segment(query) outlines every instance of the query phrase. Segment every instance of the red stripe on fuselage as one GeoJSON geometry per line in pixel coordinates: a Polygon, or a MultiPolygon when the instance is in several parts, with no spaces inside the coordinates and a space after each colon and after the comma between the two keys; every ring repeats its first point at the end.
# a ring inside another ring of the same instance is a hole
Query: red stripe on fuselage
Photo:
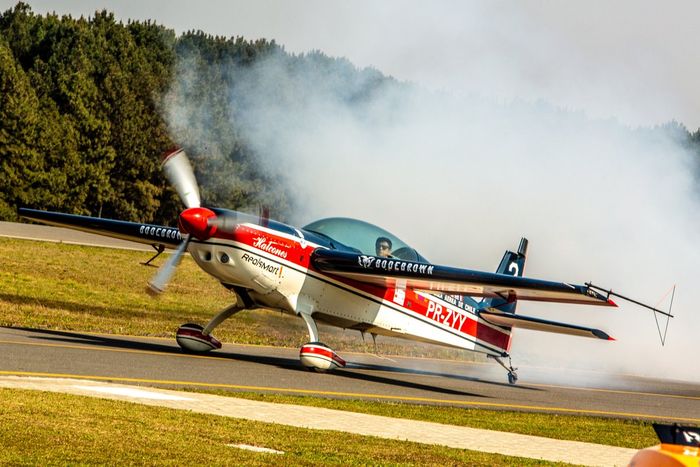
{"type": "Polygon", "coordinates": [[[260,230],[248,225],[239,225],[234,234],[223,237],[243,243],[256,249],[271,255],[293,263],[304,268],[308,268],[310,263],[310,256],[316,248],[306,243],[303,247],[299,240],[293,240],[286,237],[275,235],[270,233],[266,230],[260,230]]]}

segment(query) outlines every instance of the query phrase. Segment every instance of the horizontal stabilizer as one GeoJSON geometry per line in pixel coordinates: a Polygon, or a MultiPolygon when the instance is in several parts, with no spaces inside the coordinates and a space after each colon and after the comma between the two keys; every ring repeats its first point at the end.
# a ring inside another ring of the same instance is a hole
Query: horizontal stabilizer
{"type": "Polygon", "coordinates": [[[64,227],[85,232],[152,245],[161,245],[175,249],[183,240],[178,228],[147,224],[76,215],[30,209],[20,208],[19,215],[24,218],[41,223],[55,226],[64,227]]]}
{"type": "Polygon", "coordinates": [[[519,328],[570,335],[595,338],[606,340],[615,340],[601,330],[564,323],[550,321],[539,318],[501,313],[488,311],[480,311],[479,316],[487,322],[495,325],[515,328],[519,328]]]}

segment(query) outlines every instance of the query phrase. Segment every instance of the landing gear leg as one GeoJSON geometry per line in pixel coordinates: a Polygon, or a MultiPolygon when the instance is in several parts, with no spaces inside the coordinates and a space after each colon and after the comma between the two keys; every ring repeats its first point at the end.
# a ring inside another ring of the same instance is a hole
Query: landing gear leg
{"type": "Polygon", "coordinates": [[[302,311],[300,314],[307,326],[309,333],[310,342],[303,345],[300,349],[300,360],[303,366],[318,372],[323,372],[337,368],[345,368],[346,362],[334,351],[329,347],[319,341],[317,326],[311,315],[302,311]]]}
{"type": "Polygon", "coordinates": [[[183,351],[197,353],[202,353],[221,348],[222,344],[215,337],[211,335],[211,332],[224,321],[240,311],[249,308],[247,305],[247,300],[243,299],[243,305],[239,304],[239,301],[222,310],[210,320],[205,327],[199,325],[194,323],[188,323],[179,327],[176,334],[176,341],[183,351]]]}
{"type": "Polygon", "coordinates": [[[513,368],[511,358],[508,354],[508,366],[502,361],[501,357],[490,355],[488,357],[492,358],[499,363],[502,367],[508,371],[507,375],[509,384],[513,385],[517,382],[518,378],[516,371],[517,371],[517,368],[513,368]]]}
{"type": "Polygon", "coordinates": [[[155,265],[150,264],[150,263],[163,253],[166,247],[162,244],[153,244],[152,247],[156,250],[156,254],[147,261],[141,263],[142,265],[156,267],[155,265]]]}

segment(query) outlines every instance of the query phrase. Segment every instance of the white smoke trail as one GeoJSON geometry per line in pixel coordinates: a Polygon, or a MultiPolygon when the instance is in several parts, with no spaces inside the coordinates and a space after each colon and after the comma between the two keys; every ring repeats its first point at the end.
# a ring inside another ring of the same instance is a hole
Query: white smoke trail
{"type": "Polygon", "coordinates": [[[301,209],[290,216],[299,224],[324,216],[354,216],[386,227],[437,263],[493,271],[504,249],[514,249],[521,235],[531,239],[527,276],[580,283],[590,280],[652,304],[675,282],[678,288],[667,346],[660,347],[652,314],[626,303],[616,310],[587,307],[520,304],[520,313],[602,328],[619,340],[606,342],[519,331],[511,351],[519,362],[594,369],[687,380],[700,380],[698,373],[690,371],[694,339],[700,330],[700,316],[693,311],[700,294],[694,287],[700,251],[694,243],[700,231],[690,158],[670,129],[631,129],[611,120],[593,120],[580,113],[561,110],[545,103],[514,102],[505,104],[423,91],[417,86],[389,82],[375,87],[377,73],[367,69],[360,75],[346,61],[326,61],[312,54],[296,62],[278,53],[247,68],[228,71],[236,74],[235,85],[229,90],[234,128],[260,156],[263,168],[283,174],[301,209]]]}

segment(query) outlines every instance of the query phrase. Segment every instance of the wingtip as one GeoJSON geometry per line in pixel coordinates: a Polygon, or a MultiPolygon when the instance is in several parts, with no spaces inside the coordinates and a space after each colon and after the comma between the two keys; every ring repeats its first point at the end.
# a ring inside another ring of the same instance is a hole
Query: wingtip
{"type": "Polygon", "coordinates": [[[608,305],[614,307],[618,307],[618,306],[612,299],[608,297],[607,300],[608,305]]]}
{"type": "Polygon", "coordinates": [[[592,335],[602,340],[614,341],[615,339],[613,338],[605,332],[601,330],[597,329],[591,329],[592,335]]]}
{"type": "Polygon", "coordinates": [[[610,337],[609,335],[607,340],[610,341],[616,341],[616,339],[611,336],[610,337]]]}

